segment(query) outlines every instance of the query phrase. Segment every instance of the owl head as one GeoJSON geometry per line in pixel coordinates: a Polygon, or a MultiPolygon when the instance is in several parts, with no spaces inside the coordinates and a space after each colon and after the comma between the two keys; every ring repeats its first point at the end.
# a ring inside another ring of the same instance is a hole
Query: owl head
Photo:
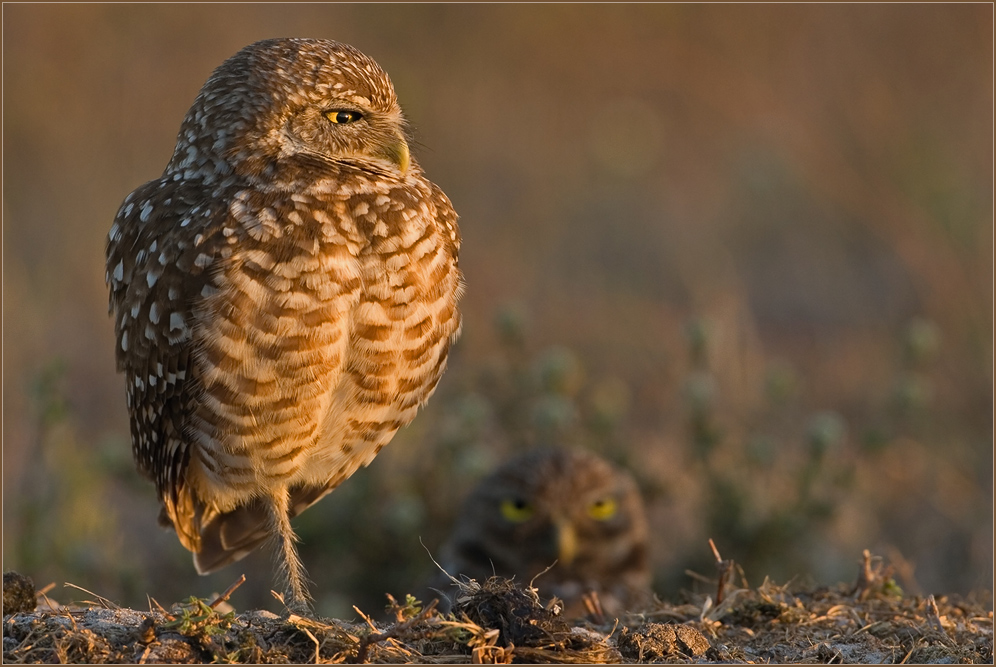
{"type": "Polygon", "coordinates": [[[480,580],[496,575],[513,578],[524,585],[533,580],[543,597],[557,596],[569,605],[591,590],[626,604],[631,592],[648,590],[650,579],[647,548],[647,527],[642,501],[633,478],[594,454],[575,449],[537,449],[508,462],[477,485],[465,501],[450,539],[443,548],[443,568],[452,575],[460,574],[480,580]]]}
{"type": "Polygon", "coordinates": [[[376,62],[349,45],[327,40],[293,38],[265,40],[249,45],[220,65],[205,83],[182,123],[174,155],[165,171],[189,179],[202,175],[209,180],[230,175],[250,180],[290,179],[322,173],[321,164],[385,175],[404,176],[411,166],[405,122],[389,77],[376,62]]]}

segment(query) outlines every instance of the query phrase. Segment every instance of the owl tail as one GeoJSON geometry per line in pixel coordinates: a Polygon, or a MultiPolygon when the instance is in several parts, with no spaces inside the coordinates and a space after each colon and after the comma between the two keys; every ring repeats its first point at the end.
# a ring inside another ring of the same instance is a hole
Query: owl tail
{"type": "Polygon", "coordinates": [[[198,573],[204,576],[243,558],[265,541],[271,535],[270,514],[266,502],[260,498],[226,513],[218,514],[200,528],[198,549],[193,549],[193,562],[198,573]]]}
{"type": "MultiPolygon", "coordinates": [[[[259,546],[273,534],[281,535],[284,531],[273,516],[276,511],[283,511],[288,520],[296,516],[329,492],[331,488],[323,486],[291,488],[286,508],[275,508],[271,498],[257,498],[229,512],[216,514],[199,527],[197,538],[197,548],[188,547],[193,553],[194,564],[199,574],[209,574],[243,558],[259,546]]],[[[178,534],[185,547],[187,543],[178,528],[178,534]]]]}

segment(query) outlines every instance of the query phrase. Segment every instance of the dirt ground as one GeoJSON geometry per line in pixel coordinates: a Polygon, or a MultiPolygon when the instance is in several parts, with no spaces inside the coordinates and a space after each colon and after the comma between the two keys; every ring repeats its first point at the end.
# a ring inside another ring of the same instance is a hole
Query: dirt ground
{"type": "Polygon", "coordinates": [[[60,606],[43,593],[35,595],[30,579],[9,572],[4,577],[3,663],[364,663],[821,663],[993,663],[993,600],[989,592],[963,598],[904,596],[889,575],[873,568],[867,558],[856,583],[805,590],[765,582],[754,589],[732,584],[733,563],[721,562],[722,582],[710,595],[692,595],[682,604],[657,601],[645,612],[616,619],[599,615],[597,598],[590,598],[591,615],[569,622],[557,615],[555,605],[542,606],[534,591],[503,580],[464,584],[452,614],[442,615],[410,598],[403,603],[392,602],[393,623],[377,623],[364,615],[361,624],[260,611],[227,612],[225,594],[214,601],[191,599],[167,610],[153,602],[146,612],[122,608],[96,595],[84,606],[60,606]]]}

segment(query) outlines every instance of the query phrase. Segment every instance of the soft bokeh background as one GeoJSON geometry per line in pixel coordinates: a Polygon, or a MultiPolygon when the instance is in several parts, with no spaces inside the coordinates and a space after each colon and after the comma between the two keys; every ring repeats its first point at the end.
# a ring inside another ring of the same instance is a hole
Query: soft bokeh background
{"type": "Polygon", "coordinates": [[[550,6],[346,5],[4,5],[3,10],[3,565],[29,574],[62,602],[87,595],[60,586],[68,581],[125,604],[145,607],[147,594],[165,603],[226,588],[243,571],[250,576],[233,603],[274,607],[269,554],[261,552],[213,577],[199,578],[173,535],[156,527],[154,488],[134,472],[130,458],[122,378],[115,374],[103,268],[104,237],[123,196],[164,169],[184,113],[213,68],[252,40],[277,36],[315,36],[345,40],[377,59],[392,77],[419,139],[416,156],[462,214],[466,329],[431,405],[373,463],[296,521],[322,613],[351,616],[353,603],[376,614],[386,593],[420,593],[459,500],[472,483],[508,455],[544,442],[591,448],[635,471],[650,507],[657,592],[668,598],[696,584],[684,570],[713,574],[707,538],[742,565],[751,584],[800,576],[821,584],[853,579],[863,547],[892,561],[906,591],[948,593],[993,587],[993,7],[987,4],[550,6]]]}

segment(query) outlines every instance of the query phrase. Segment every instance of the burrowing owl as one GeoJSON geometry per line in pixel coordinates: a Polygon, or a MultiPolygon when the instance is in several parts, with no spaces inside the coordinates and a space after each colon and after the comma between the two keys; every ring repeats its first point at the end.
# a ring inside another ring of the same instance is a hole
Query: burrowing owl
{"type": "MultiPolygon", "coordinates": [[[[496,574],[526,584],[553,564],[550,570],[533,582],[542,597],[560,597],[569,616],[583,615],[582,596],[595,591],[606,613],[615,614],[650,601],[650,575],[647,542],[647,527],[642,500],[632,477],[592,453],[565,449],[540,449],[512,459],[478,484],[464,503],[452,533],[441,552],[441,566],[451,575],[464,575],[482,581],[496,574]]],[[[447,587],[436,586],[446,594],[447,587]]]]}
{"type": "Polygon", "coordinates": [[[271,534],[277,536],[291,605],[306,610],[308,594],[290,520],[369,462],[430,395],[444,370],[448,349],[460,329],[457,217],[449,200],[410,157],[403,116],[388,76],[373,60],[346,44],[314,39],[272,39],[247,46],[213,72],[183,120],[174,154],[161,177],[138,188],[125,199],[110,230],[106,266],[117,339],[117,367],[125,374],[134,454],[139,470],[155,481],[163,509],[160,520],[173,526],[200,573],[208,573],[245,556],[271,534]]]}

